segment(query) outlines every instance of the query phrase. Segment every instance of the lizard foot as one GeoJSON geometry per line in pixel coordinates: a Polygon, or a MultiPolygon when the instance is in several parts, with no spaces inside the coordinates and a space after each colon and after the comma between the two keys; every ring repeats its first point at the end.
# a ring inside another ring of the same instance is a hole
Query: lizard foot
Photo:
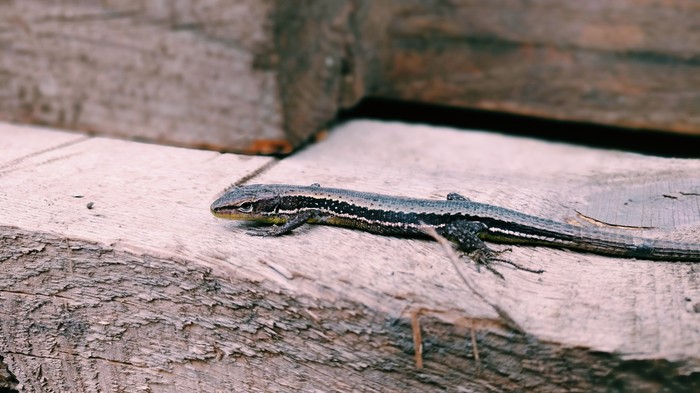
{"type": "Polygon", "coordinates": [[[504,276],[493,267],[492,262],[501,262],[510,265],[516,269],[532,273],[540,274],[545,271],[541,269],[532,269],[507,259],[500,257],[501,254],[512,251],[511,248],[496,251],[484,246],[466,254],[477,263],[477,269],[481,266],[483,266],[495,275],[504,280],[504,276]]]}

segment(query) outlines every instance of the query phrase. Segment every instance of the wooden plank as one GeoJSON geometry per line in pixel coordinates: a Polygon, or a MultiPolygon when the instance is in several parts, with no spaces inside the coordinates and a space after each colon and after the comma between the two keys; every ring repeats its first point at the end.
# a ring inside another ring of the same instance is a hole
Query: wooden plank
{"type": "Polygon", "coordinates": [[[233,3],[216,1],[205,4],[194,2],[163,3],[158,1],[77,1],[47,2],[43,1],[1,2],[0,13],[7,16],[0,21],[0,46],[5,54],[0,61],[0,84],[4,89],[0,112],[1,118],[94,132],[104,135],[125,136],[185,146],[243,150],[253,149],[257,152],[273,152],[290,149],[283,127],[274,68],[255,67],[267,57],[264,48],[271,39],[267,21],[274,9],[270,1],[245,0],[233,3]]]}
{"type": "MultiPolygon", "coordinates": [[[[361,389],[366,391],[446,389],[564,391],[575,387],[585,391],[619,385],[628,390],[691,389],[700,366],[699,284],[695,265],[626,260],[532,247],[514,247],[507,257],[524,265],[547,270],[541,276],[498,265],[504,281],[487,272],[478,272],[466,261],[460,268],[484,299],[467,289],[436,242],[384,237],[341,228],[309,227],[280,238],[248,237],[239,223],[216,220],[207,208],[222,188],[266,165],[275,164],[251,182],[313,183],[420,197],[443,198],[449,192],[551,218],[592,225],[575,212],[599,199],[600,190],[626,185],[658,184],[665,179],[687,179],[680,191],[700,185],[700,161],[661,159],[482,133],[392,123],[354,122],[335,130],[326,141],[282,161],[92,138],[29,157],[0,173],[0,192],[0,265],[0,355],[22,391],[119,391],[134,386],[157,391],[361,389]],[[423,369],[415,369],[412,320],[415,315],[422,333],[423,369]]],[[[643,235],[688,240],[698,238],[698,203],[691,219],[669,231],[645,229],[643,235]]],[[[35,131],[11,132],[1,126],[0,140],[23,138],[35,131]]]]}
{"type": "Polygon", "coordinates": [[[295,3],[257,0],[200,2],[187,0],[175,3],[156,1],[52,1],[0,2],[0,14],[8,16],[0,21],[0,47],[5,55],[0,60],[0,85],[5,87],[0,105],[0,118],[4,119],[158,142],[182,146],[260,154],[288,153],[326,125],[336,114],[342,89],[347,17],[353,7],[349,1],[308,1],[303,8],[295,3]]]}
{"type": "MultiPolygon", "coordinates": [[[[303,171],[308,184],[316,182],[328,187],[349,187],[375,192],[438,199],[456,191],[476,201],[493,204],[556,220],[590,226],[590,218],[616,225],[649,227],[648,216],[679,211],[674,225],[667,219],[657,229],[628,229],[631,234],[649,237],[664,236],[664,229],[673,231],[674,239],[697,242],[700,226],[700,174],[700,161],[654,158],[474,132],[466,133],[429,127],[356,122],[337,132],[321,145],[289,158],[258,179],[262,183],[282,183],[303,171]],[[601,206],[609,211],[628,210],[625,217],[604,216],[601,206]],[[663,195],[680,196],[673,206],[667,205],[663,195]],[[603,189],[611,196],[608,200],[600,200],[603,189]],[[657,206],[666,210],[656,213],[657,206]],[[676,189],[663,188],[664,183],[676,189]]],[[[645,357],[683,357],[700,351],[696,341],[700,326],[695,316],[689,315],[684,293],[698,294],[698,286],[690,283],[696,269],[690,264],[664,264],[616,259],[540,248],[516,247],[507,255],[531,268],[544,268],[548,273],[540,277],[513,271],[506,271],[507,290],[496,280],[483,287],[508,310],[528,333],[573,345],[580,345],[620,354],[645,357]],[[677,332],[671,325],[680,320],[686,321],[677,332]],[[639,326],[639,320],[655,322],[648,326],[639,326]],[[663,285],[649,294],[649,285],[663,285]]],[[[408,266],[420,261],[435,268],[443,255],[412,255],[396,256],[408,266]]],[[[355,276],[363,268],[356,264],[339,266],[339,277],[355,276]]],[[[448,308],[458,308],[463,300],[442,292],[441,302],[450,301],[448,308]]],[[[373,281],[360,284],[388,292],[373,281]]],[[[434,277],[439,282],[460,286],[458,282],[434,277]]],[[[408,287],[409,282],[392,284],[393,287],[408,287]]],[[[367,270],[382,269],[371,262],[367,270]]],[[[483,283],[487,278],[482,275],[477,279],[483,283]]]]}
{"type": "Polygon", "coordinates": [[[560,119],[699,135],[700,131],[700,115],[696,109],[700,93],[694,87],[700,85],[698,44],[700,40],[700,8],[691,0],[669,2],[624,0],[612,1],[597,0],[581,2],[558,0],[515,1],[465,0],[448,2],[426,1],[368,2],[369,14],[382,12],[393,17],[383,20],[367,20],[361,32],[387,32],[380,44],[381,76],[371,75],[371,83],[364,90],[367,95],[560,119]]]}

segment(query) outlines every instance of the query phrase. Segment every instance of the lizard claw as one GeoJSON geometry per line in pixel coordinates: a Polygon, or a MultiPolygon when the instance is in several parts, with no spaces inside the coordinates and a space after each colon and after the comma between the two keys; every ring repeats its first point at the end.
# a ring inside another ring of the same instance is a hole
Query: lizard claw
{"type": "Polygon", "coordinates": [[[545,271],[541,269],[532,269],[521,265],[510,260],[498,257],[503,253],[512,251],[512,249],[508,248],[496,251],[486,247],[480,248],[468,254],[477,264],[477,269],[482,265],[498,277],[504,279],[503,275],[494,268],[491,264],[491,262],[496,261],[510,265],[519,270],[537,274],[541,274],[545,271]]]}
{"type": "MultiPolygon", "coordinates": [[[[526,267],[510,260],[501,258],[492,258],[493,261],[497,261],[510,265],[519,270],[537,274],[541,274],[545,272],[545,270],[541,269],[534,269],[526,267]]],[[[503,252],[502,250],[499,254],[503,252]]],[[[503,250],[506,251],[510,251],[508,250],[503,250]]]]}
{"type": "Polygon", "coordinates": [[[252,236],[265,237],[270,235],[267,230],[261,229],[257,229],[259,230],[250,230],[246,232],[247,235],[252,236]]]}

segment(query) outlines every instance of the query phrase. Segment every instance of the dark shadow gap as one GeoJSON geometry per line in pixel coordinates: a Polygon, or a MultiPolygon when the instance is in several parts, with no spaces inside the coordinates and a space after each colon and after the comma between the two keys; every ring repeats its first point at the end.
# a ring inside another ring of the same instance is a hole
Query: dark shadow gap
{"type": "Polygon", "coordinates": [[[612,149],[658,156],[684,158],[700,158],[700,136],[678,134],[653,130],[632,129],[588,123],[556,120],[481,110],[476,110],[374,98],[367,98],[352,109],[341,112],[337,121],[343,121],[361,118],[412,123],[417,123],[466,129],[486,130],[509,135],[533,137],[544,140],[562,142],[599,148],[612,149]]]}

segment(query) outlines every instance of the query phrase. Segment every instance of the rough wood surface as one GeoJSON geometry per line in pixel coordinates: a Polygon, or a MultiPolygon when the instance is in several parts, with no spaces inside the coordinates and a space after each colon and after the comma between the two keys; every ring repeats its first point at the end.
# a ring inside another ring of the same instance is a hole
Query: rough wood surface
{"type": "Polygon", "coordinates": [[[0,2],[0,88],[0,118],[188,146],[253,153],[287,153],[330,123],[341,109],[349,108],[367,96],[509,112],[560,119],[695,134],[700,134],[698,54],[700,10],[692,0],[664,1],[468,0],[453,1],[421,0],[310,0],[302,2],[245,0],[241,1],[60,1],[32,0],[0,2]]]}
{"type": "MultiPolygon", "coordinates": [[[[9,386],[20,391],[103,391],[360,390],[365,391],[488,390],[587,391],[595,390],[692,391],[700,386],[700,287],[696,265],[626,260],[534,247],[515,247],[507,256],[522,264],[547,270],[540,276],[498,265],[506,281],[476,270],[466,261],[459,268],[487,301],[472,293],[459,278],[441,248],[434,242],[378,236],[341,228],[309,227],[276,239],[245,236],[240,223],[216,220],[207,208],[223,187],[267,165],[269,169],[251,182],[311,183],[439,199],[453,191],[484,201],[552,218],[594,225],[575,212],[600,200],[599,191],[634,184],[646,191],[632,195],[670,192],[659,183],[677,184],[674,196],[697,197],[700,161],[661,159],[480,133],[372,122],[354,122],[335,130],[328,140],[287,159],[256,158],[156,146],[3,125],[0,130],[0,186],[0,371],[7,365],[9,386]],[[416,315],[421,335],[423,369],[415,367],[412,319],[416,315]]],[[[698,238],[698,203],[687,220],[666,228],[625,231],[691,241],[698,238]]],[[[654,197],[639,207],[654,211],[654,197]]]]}

